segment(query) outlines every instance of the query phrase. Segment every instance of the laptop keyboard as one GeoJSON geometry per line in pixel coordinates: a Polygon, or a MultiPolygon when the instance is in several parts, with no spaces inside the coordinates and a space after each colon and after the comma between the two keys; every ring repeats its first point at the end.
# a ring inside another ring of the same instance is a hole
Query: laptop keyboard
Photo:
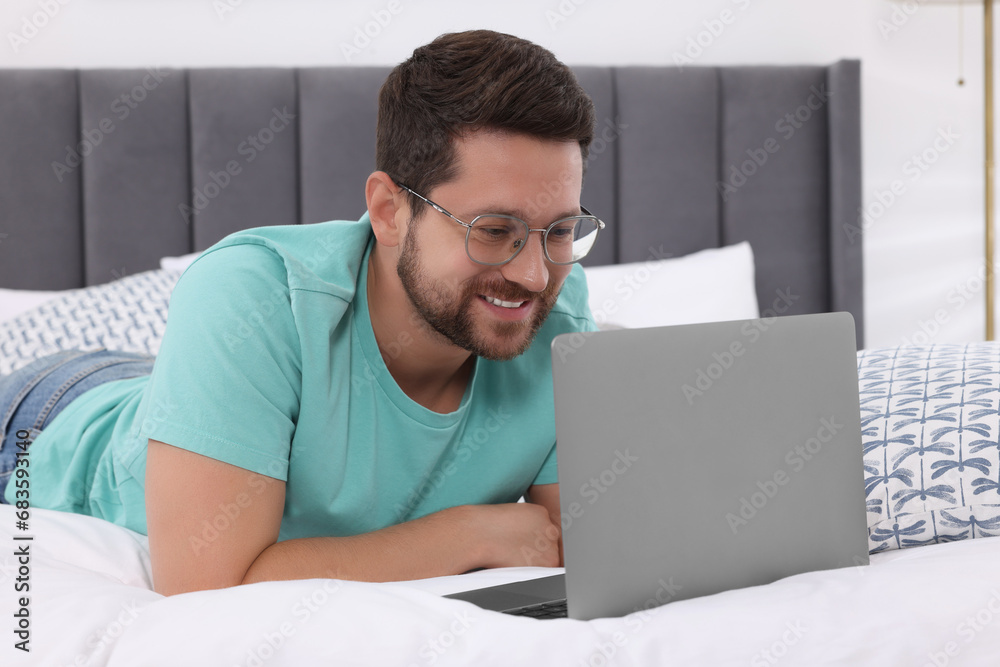
{"type": "Polygon", "coordinates": [[[552,601],[531,605],[503,612],[511,615],[524,616],[539,619],[567,618],[567,604],[566,599],[552,601]]]}

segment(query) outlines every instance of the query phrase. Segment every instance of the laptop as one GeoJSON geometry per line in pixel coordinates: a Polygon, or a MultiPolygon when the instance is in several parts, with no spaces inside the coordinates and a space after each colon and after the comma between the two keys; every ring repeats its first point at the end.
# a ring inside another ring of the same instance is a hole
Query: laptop
{"type": "Polygon", "coordinates": [[[585,620],[620,616],[666,603],[770,582],[803,572],[869,564],[854,319],[846,312],[562,335],[551,342],[565,574],[449,595],[498,611],[585,620]]]}

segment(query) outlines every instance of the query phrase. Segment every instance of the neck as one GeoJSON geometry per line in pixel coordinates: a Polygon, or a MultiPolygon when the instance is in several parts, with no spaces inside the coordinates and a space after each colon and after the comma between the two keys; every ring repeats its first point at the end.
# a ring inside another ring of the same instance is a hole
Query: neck
{"type": "Polygon", "coordinates": [[[388,370],[402,391],[414,401],[433,411],[447,413],[458,409],[476,360],[469,352],[456,346],[428,326],[413,306],[399,280],[391,261],[376,242],[370,255],[366,279],[368,309],[376,341],[388,370]]]}

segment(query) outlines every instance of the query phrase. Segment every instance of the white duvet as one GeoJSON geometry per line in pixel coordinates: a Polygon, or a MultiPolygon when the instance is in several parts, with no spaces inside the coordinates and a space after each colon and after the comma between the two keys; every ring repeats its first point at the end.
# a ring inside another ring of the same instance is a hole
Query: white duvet
{"type": "Polygon", "coordinates": [[[413,582],[378,584],[325,580],[265,583],[165,598],[151,591],[146,538],[96,518],[32,509],[29,531],[18,531],[13,509],[0,505],[0,665],[96,666],[193,665],[260,667],[324,665],[742,665],[770,667],[774,665],[1000,665],[1000,539],[987,538],[876,554],[870,566],[798,575],[767,585],[678,602],[624,617],[590,621],[522,619],[488,611],[440,595],[483,585],[552,574],[540,568],[505,569],[413,582]],[[27,635],[30,653],[14,648],[27,635]],[[21,622],[28,628],[17,636],[21,622]]]}

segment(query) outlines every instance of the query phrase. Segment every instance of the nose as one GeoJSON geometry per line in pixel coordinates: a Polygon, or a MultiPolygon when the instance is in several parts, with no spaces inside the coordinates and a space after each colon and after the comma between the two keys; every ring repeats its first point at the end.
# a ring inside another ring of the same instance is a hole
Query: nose
{"type": "MultiPolygon", "coordinates": [[[[549,272],[542,242],[543,238],[542,234],[529,233],[526,244],[514,259],[501,267],[501,273],[505,279],[519,284],[531,292],[541,292],[547,287],[549,280],[549,272]]],[[[543,230],[530,230],[534,232],[543,230]]]]}

